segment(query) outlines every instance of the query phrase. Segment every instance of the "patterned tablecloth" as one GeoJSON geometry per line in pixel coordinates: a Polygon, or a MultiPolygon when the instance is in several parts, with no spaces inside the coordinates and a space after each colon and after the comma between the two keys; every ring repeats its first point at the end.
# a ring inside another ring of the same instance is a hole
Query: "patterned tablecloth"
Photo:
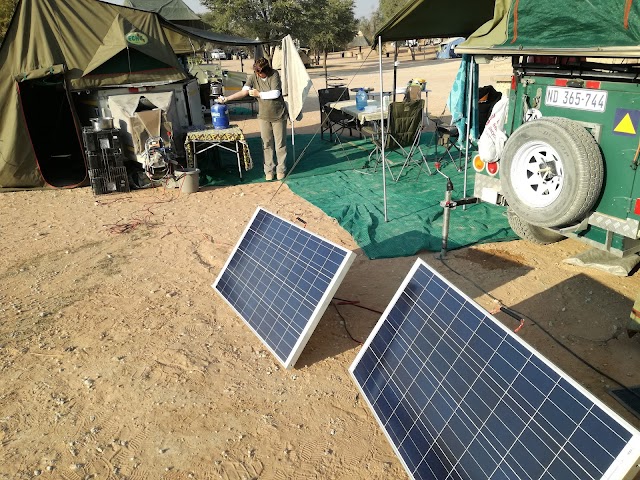
{"type": "Polygon", "coordinates": [[[241,129],[236,125],[231,125],[226,129],[215,129],[211,126],[197,127],[191,127],[186,134],[185,141],[185,149],[188,166],[192,166],[195,164],[193,156],[194,153],[192,149],[193,142],[209,143],[214,144],[228,142],[237,142],[239,159],[242,160],[245,170],[249,170],[253,168],[253,164],[249,148],[243,133],[241,129]]]}

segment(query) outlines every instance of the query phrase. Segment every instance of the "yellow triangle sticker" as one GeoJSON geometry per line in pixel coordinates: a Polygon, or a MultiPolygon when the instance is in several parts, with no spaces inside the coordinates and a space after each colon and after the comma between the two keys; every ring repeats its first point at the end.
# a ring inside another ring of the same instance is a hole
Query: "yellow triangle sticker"
{"type": "Polygon", "coordinates": [[[637,133],[630,116],[629,113],[626,113],[618,124],[614,129],[614,132],[623,133],[631,135],[635,135],[637,133]]]}

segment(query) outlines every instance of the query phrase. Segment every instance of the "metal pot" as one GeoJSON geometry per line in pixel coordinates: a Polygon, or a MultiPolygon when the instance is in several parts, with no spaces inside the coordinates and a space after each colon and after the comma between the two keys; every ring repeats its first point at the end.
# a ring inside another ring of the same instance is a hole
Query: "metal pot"
{"type": "Polygon", "coordinates": [[[211,96],[219,96],[223,94],[223,85],[220,83],[212,83],[210,84],[211,88],[211,96]]]}
{"type": "Polygon", "coordinates": [[[113,117],[101,117],[99,118],[91,118],[90,120],[92,123],[94,131],[109,130],[114,128],[113,117]]]}

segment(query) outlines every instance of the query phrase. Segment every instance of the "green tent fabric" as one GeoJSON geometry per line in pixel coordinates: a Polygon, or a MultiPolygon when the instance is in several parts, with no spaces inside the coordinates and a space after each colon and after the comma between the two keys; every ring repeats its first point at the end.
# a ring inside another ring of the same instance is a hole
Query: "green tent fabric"
{"type": "Polygon", "coordinates": [[[528,54],[602,57],[640,57],[640,2],[629,0],[602,0],[598,2],[586,2],[582,0],[506,0],[495,0],[494,18],[480,27],[463,43],[455,50],[460,53],[503,55],[511,54],[517,55],[528,54]]]}
{"type": "Polygon", "coordinates": [[[185,3],[181,0],[126,0],[122,3],[125,6],[156,13],[165,19],[177,25],[207,30],[211,26],[201,20],[199,16],[185,3]]]}
{"type": "Polygon", "coordinates": [[[189,7],[181,0],[125,0],[122,5],[142,10],[154,12],[166,19],[173,22],[180,21],[188,21],[190,20],[199,21],[200,17],[189,7]]]}
{"type": "Polygon", "coordinates": [[[72,186],[83,182],[86,176],[77,117],[70,92],[120,85],[166,83],[185,80],[187,76],[166,38],[161,18],[154,14],[92,0],[21,0],[17,6],[0,50],[0,182],[1,188],[39,187],[47,184],[43,175],[43,158],[37,155],[34,140],[53,144],[47,150],[47,161],[63,161],[66,152],[54,152],[56,141],[65,136],[68,145],[75,144],[74,150],[76,170],[67,184],[62,182],[54,186],[72,186]],[[141,63],[135,63],[136,55],[131,55],[131,62],[119,62],[124,68],[116,70],[110,60],[124,51],[135,51],[141,63]],[[52,111],[38,111],[38,102],[50,101],[54,95],[61,110],[52,111]],[[48,116],[59,115],[61,111],[64,115],[65,123],[59,123],[56,117],[44,123],[48,116]],[[122,37],[134,35],[133,44],[122,37]],[[37,131],[29,131],[35,122],[39,127],[37,131]],[[109,64],[108,74],[100,67],[109,64]],[[150,62],[157,68],[148,70],[150,62]]]}
{"type": "Polygon", "coordinates": [[[388,21],[374,36],[374,42],[379,36],[384,41],[397,41],[423,38],[467,36],[492,18],[494,10],[494,0],[459,0],[455,2],[450,2],[431,0],[415,0],[410,2],[388,21]]]}

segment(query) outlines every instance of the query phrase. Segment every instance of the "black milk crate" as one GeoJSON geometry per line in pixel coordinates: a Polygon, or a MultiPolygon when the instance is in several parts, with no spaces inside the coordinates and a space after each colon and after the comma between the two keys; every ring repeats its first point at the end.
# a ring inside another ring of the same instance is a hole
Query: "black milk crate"
{"type": "Polygon", "coordinates": [[[111,168],[105,168],[89,169],[89,175],[90,181],[94,195],[99,195],[117,192],[128,192],[130,191],[127,173],[125,167],[115,167],[111,168]]]}
{"type": "Polygon", "coordinates": [[[119,136],[119,129],[113,129],[97,131],[94,131],[93,127],[82,127],[82,133],[84,146],[87,153],[94,152],[98,152],[106,150],[120,150],[121,146],[119,136]]]}
{"type": "Polygon", "coordinates": [[[104,150],[100,152],[87,152],[87,163],[89,169],[107,168],[120,167],[124,166],[124,158],[122,152],[119,150],[104,150]]]}

